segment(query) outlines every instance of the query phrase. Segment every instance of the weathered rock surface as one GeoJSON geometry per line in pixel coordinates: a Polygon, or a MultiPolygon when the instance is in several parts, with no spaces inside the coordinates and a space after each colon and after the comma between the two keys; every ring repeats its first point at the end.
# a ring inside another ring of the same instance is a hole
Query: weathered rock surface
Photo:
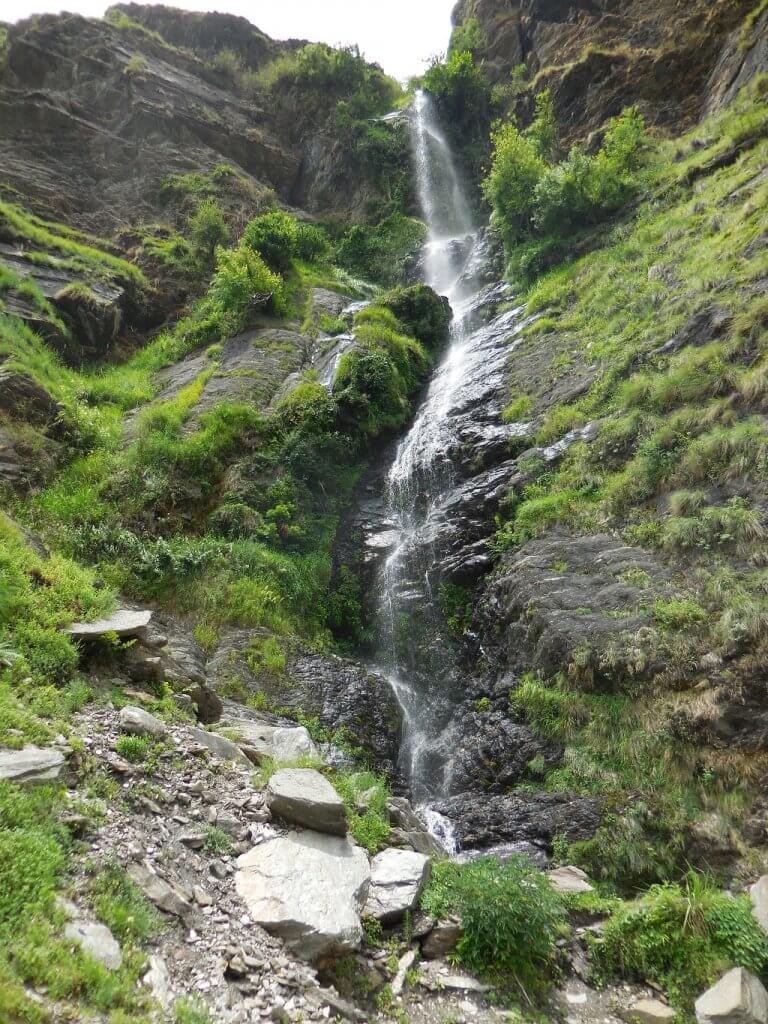
{"type": "Polygon", "coordinates": [[[267,786],[267,802],[273,816],[290,824],[332,835],[345,836],[347,831],[347,815],[344,803],[330,782],[318,772],[312,769],[284,769],[274,773],[267,786]]]}
{"type": "Polygon", "coordinates": [[[547,872],[547,876],[554,890],[560,894],[584,893],[593,891],[593,886],[589,883],[587,874],[576,866],[563,866],[547,872]]]}
{"type": "Polygon", "coordinates": [[[387,849],[376,855],[371,864],[371,880],[364,913],[388,925],[400,921],[407,911],[412,911],[417,907],[420,896],[429,877],[431,863],[429,858],[419,853],[396,849],[387,849]]]}
{"type": "Polygon", "coordinates": [[[641,999],[626,1010],[622,1012],[622,1017],[630,1024],[669,1024],[677,1017],[677,1013],[672,1007],[655,999],[641,999]]]}
{"type": "Polygon", "coordinates": [[[121,730],[125,733],[142,736],[151,736],[157,739],[163,739],[167,734],[168,730],[164,723],[143,709],[135,707],[123,707],[120,712],[119,718],[121,730]]]}
{"type": "Polygon", "coordinates": [[[742,968],[735,968],[728,972],[711,988],[695,1002],[695,1011],[698,1024],[765,1024],[768,1020],[768,994],[759,979],[742,968]]]}
{"type": "Polygon", "coordinates": [[[122,638],[134,637],[143,638],[151,621],[153,613],[149,610],[143,610],[121,609],[106,618],[87,623],[75,623],[66,628],[67,633],[77,639],[90,639],[99,638],[109,634],[115,634],[122,638]]]}
{"type": "Polygon", "coordinates": [[[460,921],[457,919],[438,922],[423,940],[421,948],[423,957],[428,960],[444,959],[456,947],[463,933],[463,929],[460,921]]]}
{"type": "Polygon", "coordinates": [[[655,596],[671,596],[668,571],[656,558],[641,549],[630,547],[605,534],[576,537],[558,528],[506,555],[498,574],[487,584],[474,620],[479,642],[501,675],[505,671],[524,671],[534,666],[548,676],[569,667],[576,651],[588,652],[588,662],[579,664],[579,671],[595,684],[613,679],[625,669],[635,674],[653,672],[658,666],[650,640],[644,647],[642,629],[651,626],[650,606],[655,596]]]}
{"type": "Polygon", "coordinates": [[[40,748],[29,744],[21,750],[0,750],[0,780],[21,784],[39,783],[52,781],[60,777],[65,764],[65,757],[61,751],[49,748],[40,748]]]}
{"type": "Polygon", "coordinates": [[[249,765],[250,761],[236,744],[224,737],[208,731],[192,727],[189,731],[192,739],[207,749],[215,756],[224,761],[234,761],[244,765],[249,765]]]}
{"type": "Polygon", "coordinates": [[[237,743],[251,760],[258,763],[268,758],[280,762],[294,762],[306,758],[319,758],[320,755],[306,728],[300,726],[294,727],[281,726],[258,720],[255,715],[252,719],[234,713],[225,715],[218,723],[219,729],[233,729],[238,735],[237,743]]]}
{"type": "Polygon", "coordinates": [[[208,664],[209,680],[215,689],[224,690],[230,681],[236,680],[255,693],[261,690],[276,707],[299,710],[318,719],[328,729],[343,729],[350,741],[368,754],[374,766],[394,772],[398,751],[399,713],[386,680],[353,661],[299,649],[289,652],[284,676],[277,680],[270,673],[254,674],[245,657],[255,635],[251,630],[231,630],[223,635],[220,646],[208,664]]]}
{"type": "Polygon", "coordinates": [[[768,933],[768,875],[763,875],[750,889],[750,897],[752,904],[752,911],[753,915],[764,932],[768,933]]]}
{"type": "Polygon", "coordinates": [[[362,938],[360,914],[364,905],[370,879],[370,868],[366,854],[346,839],[307,831],[302,831],[268,841],[238,859],[235,880],[238,893],[247,905],[251,917],[269,932],[282,938],[295,953],[305,959],[315,959],[325,955],[344,953],[356,949],[362,938]]]}
{"type": "Polygon", "coordinates": [[[552,91],[559,123],[568,140],[583,139],[626,106],[636,103],[651,123],[680,129],[695,122],[705,111],[733,98],[732,82],[741,85],[768,61],[759,32],[739,41],[739,26],[750,5],[747,1],[713,7],[704,0],[690,0],[683,11],[664,0],[652,0],[639,4],[633,0],[621,0],[608,4],[601,0],[461,0],[453,13],[456,25],[477,17],[484,41],[479,50],[492,81],[506,81],[511,71],[523,62],[552,91]]]}
{"type": "Polygon", "coordinates": [[[118,970],[122,964],[122,952],[119,944],[110,931],[104,924],[79,920],[68,923],[65,927],[64,932],[66,938],[76,943],[84,952],[98,961],[110,970],[118,970]]]}

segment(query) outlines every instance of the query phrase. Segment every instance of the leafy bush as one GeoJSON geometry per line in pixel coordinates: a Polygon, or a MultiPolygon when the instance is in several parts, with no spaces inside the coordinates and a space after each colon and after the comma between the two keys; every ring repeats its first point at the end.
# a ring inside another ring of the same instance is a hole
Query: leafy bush
{"type": "Polygon", "coordinates": [[[250,221],[244,231],[242,241],[244,245],[256,251],[273,270],[283,273],[289,270],[298,252],[299,229],[296,219],[282,210],[275,209],[250,221]]]}
{"type": "Polygon", "coordinates": [[[251,317],[257,310],[268,307],[277,312],[283,309],[285,299],[281,277],[270,269],[259,254],[246,246],[242,246],[231,251],[220,247],[217,251],[217,265],[208,296],[209,309],[226,327],[231,334],[247,327],[251,317]]]}
{"type": "Polygon", "coordinates": [[[411,334],[429,349],[434,349],[446,342],[452,317],[452,312],[448,300],[438,295],[426,285],[420,284],[411,286],[394,288],[377,299],[377,306],[392,312],[399,322],[407,328],[411,334]]]}
{"type": "Polygon", "coordinates": [[[456,914],[462,921],[463,934],[456,949],[456,957],[464,966],[501,984],[516,988],[529,998],[542,998],[555,974],[556,942],[566,932],[566,916],[563,904],[544,875],[531,866],[523,857],[513,857],[503,865],[491,857],[464,864],[446,861],[434,863],[432,876],[422,899],[422,906],[426,912],[438,918],[456,914]]]}
{"type": "Polygon", "coordinates": [[[601,938],[593,947],[593,959],[597,973],[604,978],[614,976],[659,985],[666,991],[673,1005],[683,1010],[691,1009],[694,999],[730,967],[741,966],[759,976],[768,972],[768,940],[753,916],[749,895],[734,897],[718,890],[709,879],[690,872],[682,885],[671,883],[655,886],[642,898],[623,907],[605,925],[601,938]]]}
{"type": "Polygon", "coordinates": [[[406,266],[420,251],[427,237],[427,227],[419,220],[395,212],[374,226],[358,224],[348,230],[338,244],[336,257],[341,267],[365,279],[387,286],[398,284],[403,280],[406,266]]]}
{"type": "Polygon", "coordinates": [[[435,59],[423,77],[423,85],[433,98],[442,123],[472,173],[479,170],[479,166],[485,151],[485,140],[490,119],[490,106],[491,88],[485,72],[475,61],[471,52],[453,50],[445,60],[435,59]]]}
{"type": "Polygon", "coordinates": [[[391,830],[386,804],[389,797],[389,789],[384,778],[371,772],[344,772],[334,776],[333,783],[346,805],[349,819],[350,830],[356,842],[373,855],[386,846],[391,830]],[[365,810],[361,813],[360,804],[365,804],[365,810]]]}
{"type": "MultiPolygon", "coordinates": [[[[626,203],[638,187],[637,175],[645,132],[644,120],[636,108],[629,108],[611,122],[600,150],[592,156],[575,146],[564,161],[554,163],[552,155],[556,152],[555,123],[550,101],[545,93],[537,97],[537,114],[531,126],[523,132],[513,120],[503,124],[493,135],[494,149],[490,173],[482,184],[486,197],[494,209],[495,220],[508,250],[544,236],[551,244],[577,230],[597,224],[626,203]]],[[[529,249],[528,259],[541,253],[529,249]]]]}

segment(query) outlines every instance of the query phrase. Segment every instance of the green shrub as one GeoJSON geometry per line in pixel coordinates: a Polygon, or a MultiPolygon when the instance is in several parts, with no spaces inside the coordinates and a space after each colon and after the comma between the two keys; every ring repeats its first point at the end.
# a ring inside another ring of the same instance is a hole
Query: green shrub
{"type": "Polygon", "coordinates": [[[706,611],[694,600],[681,598],[657,599],[653,606],[653,615],[656,622],[664,629],[676,630],[689,628],[706,620],[706,611]]]}
{"type": "Polygon", "coordinates": [[[435,59],[423,77],[423,85],[433,98],[441,121],[472,175],[479,174],[480,163],[485,152],[485,143],[490,117],[491,90],[489,81],[482,67],[476,63],[470,51],[457,52],[454,48],[445,60],[435,59]]]}
{"type": "Polygon", "coordinates": [[[432,351],[447,341],[452,315],[450,305],[447,299],[436,294],[432,288],[422,284],[394,288],[377,299],[376,307],[391,311],[400,323],[417,339],[432,351]]]}
{"type": "Polygon", "coordinates": [[[233,334],[245,328],[256,311],[268,307],[277,312],[282,310],[285,303],[282,278],[271,270],[259,254],[246,246],[242,246],[231,250],[221,248],[217,249],[216,268],[208,295],[209,308],[233,334]]]}
{"type": "Polygon", "coordinates": [[[177,1000],[174,1007],[174,1018],[175,1024],[211,1024],[210,1012],[206,1004],[195,998],[184,997],[177,1000]]]}
{"type": "Polygon", "coordinates": [[[432,876],[422,899],[422,908],[437,919],[456,914],[462,920],[463,934],[456,949],[456,958],[468,969],[490,978],[499,984],[518,989],[523,996],[535,999],[543,998],[556,972],[556,943],[566,932],[566,916],[563,904],[544,876],[522,857],[513,857],[503,864],[490,857],[463,864],[446,861],[434,863],[432,876]]]}
{"type": "Polygon", "coordinates": [[[741,966],[759,976],[765,976],[768,966],[768,940],[753,916],[748,894],[735,897],[718,890],[710,880],[691,872],[682,885],[671,883],[655,886],[642,898],[623,907],[606,923],[601,938],[593,945],[592,956],[597,974],[606,979],[613,976],[661,986],[675,1006],[682,1010],[690,1010],[695,999],[731,967],[741,966]]]}
{"type": "Polygon", "coordinates": [[[347,808],[350,830],[356,842],[370,853],[375,854],[386,846],[391,830],[386,804],[389,797],[389,789],[385,778],[370,772],[342,772],[334,777],[333,783],[347,808]],[[361,803],[365,805],[365,810],[360,810],[361,803]]]}
{"type": "Polygon", "coordinates": [[[405,275],[406,264],[420,252],[427,236],[427,230],[422,221],[398,213],[394,213],[374,226],[357,224],[348,230],[338,244],[336,257],[340,266],[366,280],[389,286],[399,284],[405,275]]]}
{"type": "Polygon", "coordinates": [[[625,204],[638,188],[637,174],[645,129],[643,118],[635,108],[630,108],[611,122],[601,149],[593,157],[575,146],[560,163],[552,162],[556,149],[553,112],[547,94],[542,94],[537,100],[537,117],[525,132],[512,120],[503,125],[492,135],[494,148],[490,172],[483,184],[484,192],[494,211],[495,221],[509,250],[522,243],[528,243],[526,259],[530,262],[542,259],[548,246],[580,229],[596,225],[625,204]],[[531,241],[544,238],[544,248],[530,248],[531,241]]]}
{"type": "Polygon", "coordinates": [[[288,272],[298,254],[299,234],[298,223],[294,217],[278,208],[249,221],[244,231],[241,243],[251,249],[255,250],[272,269],[281,273],[288,272]]]}
{"type": "Polygon", "coordinates": [[[65,855],[61,844],[47,827],[25,823],[25,827],[3,828],[0,832],[0,935],[10,935],[34,912],[50,906],[55,888],[65,866],[65,855]]]}

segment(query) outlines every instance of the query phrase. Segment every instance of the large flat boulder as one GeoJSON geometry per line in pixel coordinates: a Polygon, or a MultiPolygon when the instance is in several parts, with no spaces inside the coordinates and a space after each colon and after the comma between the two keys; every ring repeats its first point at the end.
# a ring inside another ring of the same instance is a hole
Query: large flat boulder
{"type": "Polygon", "coordinates": [[[416,909],[420,896],[429,877],[431,863],[430,858],[419,853],[400,849],[386,849],[374,857],[371,867],[371,883],[365,908],[365,914],[375,918],[386,924],[393,924],[402,919],[406,912],[416,909]]]}
{"type": "Polygon", "coordinates": [[[768,1020],[768,993],[758,978],[742,968],[733,968],[695,1002],[695,1013],[698,1024],[766,1024],[768,1020]]]}
{"type": "Polygon", "coordinates": [[[65,763],[65,757],[61,751],[49,748],[40,748],[29,744],[21,750],[0,750],[0,781],[7,781],[19,784],[29,784],[53,781],[59,778],[65,763]]]}
{"type": "Polygon", "coordinates": [[[312,769],[284,769],[274,773],[267,786],[267,802],[273,817],[294,825],[332,835],[345,836],[347,831],[347,817],[344,802],[331,784],[322,774],[312,769]]]}
{"type": "Polygon", "coordinates": [[[345,839],[308,831],[300,831],[263,843],[238,859],[238,870],[235,877],[237,892],[246,904],[252,919],[272,934],[281,938],[297,956],[310,961],[327,955],[342,954],[358,948],[362,938],[360,914],[364,905],[370,879],[370,868],[366,853],[345,839]]]}
{"type": "Polygon", "coordinates": [[[71,625],[64,631],[76,639],[97,639],[109,634],[114,634],[120,637],[133,637],[144,638],[153,613],[149,610],[140,610],[122,609],[105,618],[88,623],[76,623],[71,625]]]}
{"type": "Polygon", "coordinates": [[[64,931],[65,937],[75,943],[86,953],[101,963],[109,970],[117,970],[121,967],[123,958],[121,948],[109,928],[102,924],[88,921],[79,920],[67,924],[64,931]]]}

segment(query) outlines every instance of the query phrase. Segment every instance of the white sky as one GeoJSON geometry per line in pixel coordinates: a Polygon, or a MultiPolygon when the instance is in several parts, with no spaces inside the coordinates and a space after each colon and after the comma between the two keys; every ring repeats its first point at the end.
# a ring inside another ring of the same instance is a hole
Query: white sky
{"type": "MultiPolygon", "coordinates": [[[[217,10],[243,16],[275,39],[302,38],[334,44],[358,44],[368,59],[380,63],[389,74],[401,79],[420,73],[431,55],[446,50],[450,31],[450,13],[456,0],[249,0],[168,0],[170,5],[198,11],[217,10]]],[[[0,0],[0,20],[14,21],[39,13],[56,13],[62,9],[90,16],[101,16],[110,4],[108,0],[0,0]]]]}

